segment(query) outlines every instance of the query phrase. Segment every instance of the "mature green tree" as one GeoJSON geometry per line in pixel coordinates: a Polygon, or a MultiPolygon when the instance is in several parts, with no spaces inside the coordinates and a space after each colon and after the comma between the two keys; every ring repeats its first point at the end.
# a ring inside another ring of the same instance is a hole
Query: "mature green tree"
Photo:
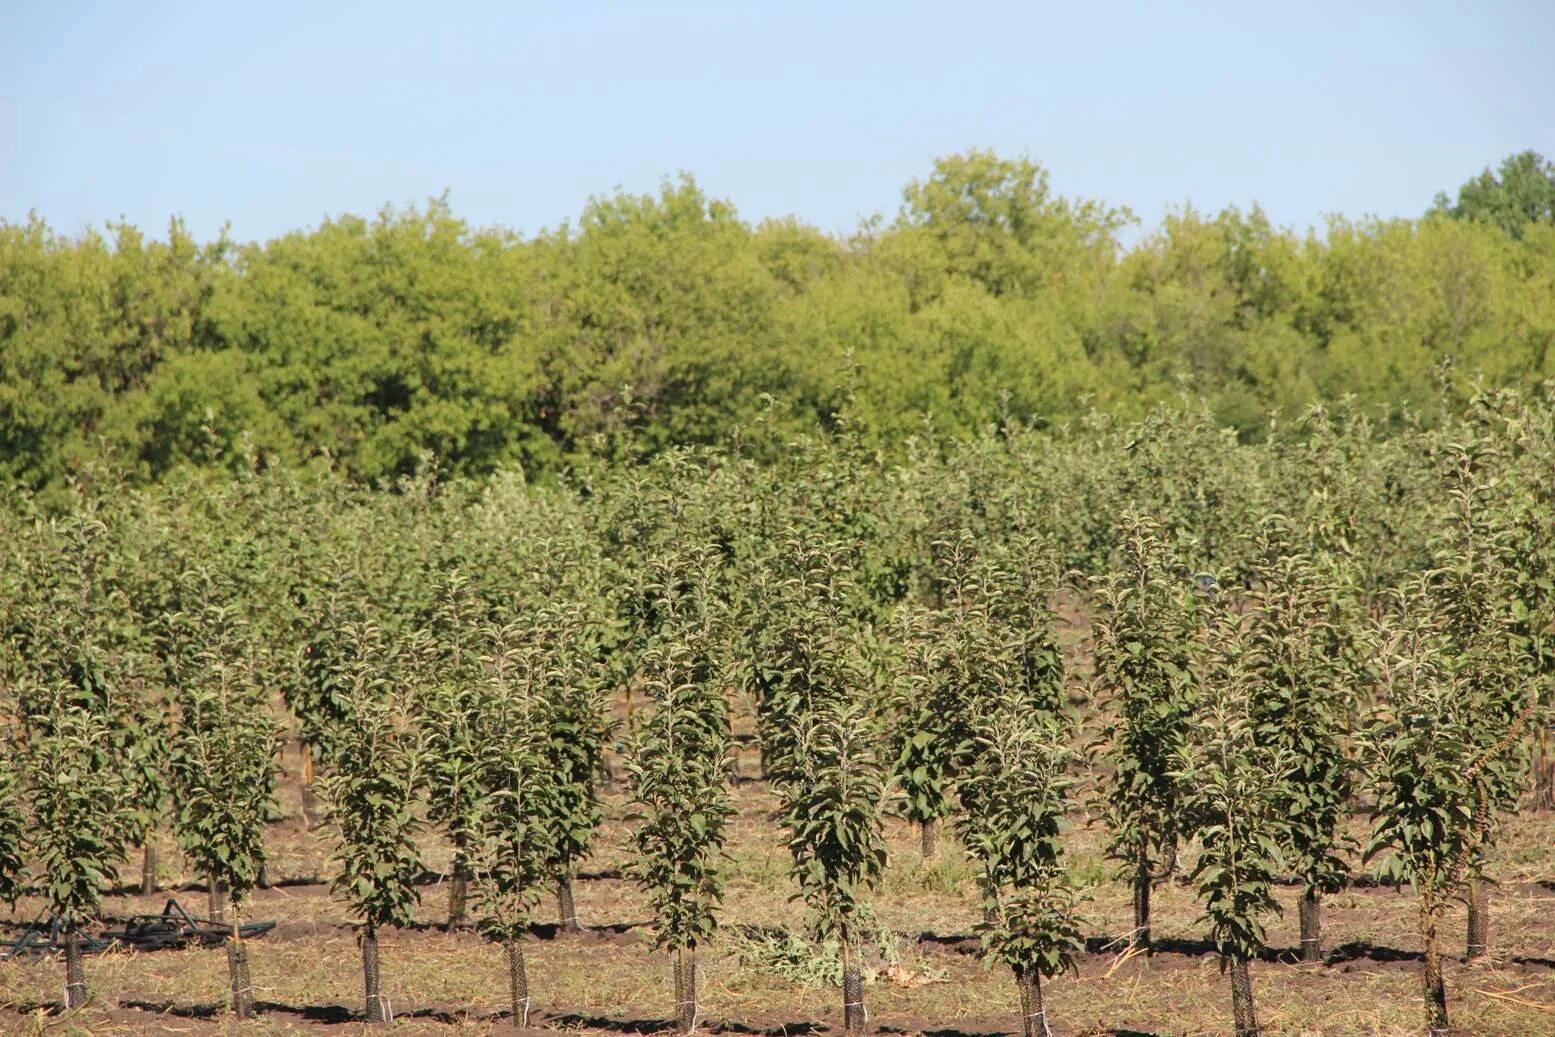
{"type": "Polygon", "coordinates": [[[1528,150],[1508,156],[1494,173],[1488,167],[1480,174],[1465,182],[1458,190],[1455,202],[1444,193],[1437,194],[1431,211],[1445,213],[1456,218],[1486,223],[1499,228],[1514,238],[1522,238],[1529,223],[1555,224],[1555,165],[1534,150],[1528,150]]]}

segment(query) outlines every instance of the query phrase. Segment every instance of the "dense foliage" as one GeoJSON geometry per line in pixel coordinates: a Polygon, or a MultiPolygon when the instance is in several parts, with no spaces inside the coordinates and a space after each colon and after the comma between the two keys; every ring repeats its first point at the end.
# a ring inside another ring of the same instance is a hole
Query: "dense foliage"
{"type": "Polygon", "coordinates": [[[242,467],[250,455],[285,464],[326,456],[359,480],[393,480],[435,452],[453,472],[475,474],[520,465],[533,479],[598,456],[630,458],[678,444],[748,443],[773,456],[787,435],[826,427],[851,391],[876,443],[898,455],[905,438],[927,431],[936,441],[962,441],[996,421],[1056,427],[1096,408],[1132,419],[1187,389],[1243,437],[1261,435],[1267,411],[1292,414],[1315,400],[1353,394],[1362,405],[1441,416],[1433,375],[1440,361],[1453,362],[1452,401],[1465,400],[1472,375],[1526,390],[1555,375],[1555,173],[1531,151],[1473,179],[1420,220],[1333,219],[1316,235],[1275,228],[1258,208],[1209,215],[1185,206],[1128,248],[1123,235],[1133,218],[1101,202],[1055,196],[1040,164],[975,151],[942,159],[904,190],[900,211],[837,237],[789,219],[751,224],[688,178],[666,182],[657,194],[595,198],[576,222],[532,237],[468,226],[443,201],[366,218],[345,215],[262,244],[195,242],[176,219],[162,241],[120,224],[67,237],[37,219],[0,226],[0,478],[54,488],[102,456],[140,481],[184,465],[242,467]]]}
{"type": "MultiPolygon", "coordinates": [[[[388,487],[366,487],[327,465],[267,466],[255,455],[231,476],[187,468],[144,486],[92,467],[59,491],[15,492],[0,513],[0,704],[13,813],[0,813],[0,893],[37,894],[67,932],[89,926],[127,851],[168,820],[190,865],[216,874],[239,902],[256,879],[281,734],[307,740],[320,773],[334,892],[360,923],[368,1018],[391,1016],[378,976],[378,930],[414,920],[442,839],[474,920],[507,957],[513,1020],[533,1014],[524,946],[541,895],[577,872],[612,801],[598,787],[625,764],[631,830],[659,947],[675,953],[679,1024],[696,1025],[695,955],[713,948],[728,822],[731,719],[753,719],[774,824],[791,854],[793,887],[844,989],[843,1024],[860,1029],[889,811],[948,820],[979,880],[983,953],[1015,974],[1027,1032],[1047,1027],[1042,988],[1083,953],[1087,925],[1064,843],[1083,791],[1104,803],[1105,836],[1140,909],[1132,932],[1101,938],[1127,956],[1148,948],[1149,894],[1183,857],[1205,906],[1207,934],[1231,973],[1239,1030],[1255,1031],[1249,962],[1275,956],[1263,945],[1277,878],[1294,872],[1309,900],[1338,891],[1361,863],[1338,833],[1359,792],[1376,804],[1370,860],[1416,887],[1428,947],[1455,898],[1495,879],[1497,822],[1525,790],[1527,743],[1545,720],[1555,619],[1548,573],[1555,528],[1555,423],[1548,397],[1482,388],[1456,409],[1446,379],[1438,419],[1379,421],[1343,399],[1243,440],[1198,402],[1158,406],[1136,422],[1096,412],[1065,428],[989,425],[961,444],[880,452],[864,403],[836,413],[818,435],[792,435],[780,424],[731,448],[665,448],[640,463],[584,464],[541,484],[512,469],[474,481],[432,459],[388,487]],[[647,697],[616,740],[613,712],[647,697]]],[[[1446,1018],[1439,960],[1429,957],[1432,1021],[1446,1018]]],[[[997,254],[964,243],[967,268],[984,276],[997,254]]],[[[71,1005],[87,996],[78,953],[67,964],[71,1005]]]]}

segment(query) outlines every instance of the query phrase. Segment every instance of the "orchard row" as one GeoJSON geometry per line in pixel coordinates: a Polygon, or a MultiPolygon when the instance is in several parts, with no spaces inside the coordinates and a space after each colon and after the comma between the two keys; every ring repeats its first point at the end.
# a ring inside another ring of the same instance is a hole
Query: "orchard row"
{"type": "Polygon", "coordinates": [[[639,881],[654,907],[653,945],[674,955],[678,1026],[696,1026],[696,953],[716,931],[730,797],[731,701],[746,700],[813,933],[841,945],[845,1027],[864,1029],[859,914],[885,864],[882,811],[894,809],[932,832],[948,819],[980,871],[983,953],[1010,969],[1026,1034],[1047,1034],[1041,984],[1067,972],[1083,948],[1079,891],[1065,865],[1060,829],[1081,808],[1105,820],[1109,853],[1135,892],[1134,946],[1150,948],[1150,895],[1193,845],[1191,876],[1230,980],[1237,1034],[1258,1033],[1249,967],[1262,948],[1278,875],[1300,880],[1302,957],[1321,958],[1321,903],[1349,882],[1353,857],[1340,825],[1363,797],[1376,818],[1361,858],[1412,886],[1420,900],[1428,1029],[1448,1026],[1437,929],[1452,898],[1469,895],[1471,955],[1488,922],[1483,883],[1499,821],[1529,789],[1529,749],[1544,728],[1555,643],[1555,412],[1547,402],[1484,394],[1448,423],[1379,435],[1358,412],[1322,409],[1247,445],[1191,407],[1161,409],[1135,425],[1098,418],[1055,433],[998,428],[956,449],[885,464],[847,418],[762,465],[731,452],[671,451],[642,466],[574,470],[557,485],[529,486],[515,473],[478,484],[440,480],[432,462],[393,486],[356,487],[325,471],[255,470],[235,479],[195,473],[151,489],[125,489],[106,472],[83,472],[67,498],[16,498],[0,517],[5,749],[0,761],[0,893],[41,895],[66,933],[67,1006],[87,997],[79,940],[127,854],[169,826],[187,860],[230,898],[232,1010],[253,1011],[241,917],[262,875],[284,736],[302,739],[333,842],[332,892],[358,919],[369,1021],[389,1017],[379,978],[378,933],[411,921],[428,827],[452,846],[450,923],[473,917],[507,955],[514,1023],[526,1023],[531,999],[521,943],[543,890],[559,888],[566,922],[573,878],[592,847],[606,750],[617,739],[626,765],[639,881]],[[623,688],[650,702],[638,725],[619,730],[608,707],[623,688]],[[1090,630],[1077,653],[1059,648],[1059,609],[1090,630]]]}

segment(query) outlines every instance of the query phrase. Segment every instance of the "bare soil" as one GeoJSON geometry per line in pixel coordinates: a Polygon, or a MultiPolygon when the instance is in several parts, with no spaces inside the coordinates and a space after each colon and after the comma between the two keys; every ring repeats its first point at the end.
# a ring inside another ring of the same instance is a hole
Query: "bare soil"
{"type": "MultiPolygon", "coordinates": [[[[281,821],[271,829],[271,888],[256,892],[244,919],[277,921],[275,930],[249,945],[259,1016],[241,1023],[226,1012],[226,956],[221,948],[141,953],[115,950],[86,959],[92,1002],[75,1012],[62,1012],[62,961],[0,962],[0,1032],[34,1034],[345,1034],[363,1032],[361,967],[353,922],[328,892],[330,835],[307,829],[302,820],[298,756],[289,752],[281,821]]],[[[1075,973],[1044,984],[1055,1035],[1177,1035],[1230,1033],[1230,986],[1206,940],[1190,887],[1170,881],[1155,895],[1155,954],[1129,956],[1115,938],[1131,925],[1129,893],[1101,856],[1105,833],[1078,814],[1066,838],[1074,874],[1090,886],[1087,919],[1093,938],[1075,973]]],[[[1298,889],[1281,888],[1285,914],[1269,931],[1271,952],[1252,968],[1259,1020],[1270,1035],[1412,1035],[1423,1031],[1415,902],[1409,890],[1364,880],[1324,904],[1325,962],[1296,964],[1298,889]]],[[[1015,983],[1005,971],[982,966],[972,929],[976,914],[975,874],[946,830],[935,862],[921,862],[917,833],[901,821],[891,821],[891,865],[872,902],[882,923],[902,935],[902,967],[865,988],[872,1031],[883,1034],[975,1035],[1019,1032],[1015,983]]],[[[611,791],[596,853],[575,886],[583,935],[558,934],[549,900],[524,948],[535,1005],[530,1031],[629,1034],[667,1032],[674,1007],[671,962],[649,950],[646,898],[624,874],[631,861],[621,792],[611,791]]],[[[1496,849],[1491,955],[1477,962],[1450,959],[1446,979],[1454,1025],[1462,1035],[1555,1036],[1555,813],[1527,811],[1509,821],[1496,849]]],[[[382,970],[398,1034],[455,1035],[518,1032],[507,1014],[505,970],[500,950],[471,930],[446,930],[448,851],[430,835],[421,907],[414,927],[382,934],[382,970]]],[[[732,932],[699,951],[702,1030],[784,1037],[841,1030],[841,992],[825,985],[802,985],[730,954],[732,932]]],[[[725,926],[802,927],[766,784],[747,778],[734,788],[739,811],[730,831],[725,926]]],[[[164,835],[161,846],[163,891],[151,897],[120,889],[103,901],[108,919],[158,911],[169,894],[203,915],[207,894],[164,835]]],[[[1466,938],[1461,905],[1447,919],[1446,949],[1460,956],[1466,938]]],[[[37,900],[23,900],[2,924],[13,934],[39,911],[37,900]]],[[[756,752],[747,746],[740,770],[757,774],[756,752]]],[[[139,875],[138,857],[122,871],[126,881],[139,875]]]]}

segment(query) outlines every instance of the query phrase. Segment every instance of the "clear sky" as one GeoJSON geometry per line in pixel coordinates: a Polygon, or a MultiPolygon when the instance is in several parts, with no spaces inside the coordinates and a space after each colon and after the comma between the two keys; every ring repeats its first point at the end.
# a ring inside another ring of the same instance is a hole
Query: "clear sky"
{"type": "Polygon", "coordinates": [[[528,233],[575,218],[590,195],[654,190],[661,178],[684,170],[751,219],[792,214],[831,231],[849,231],[863,215],[895,212],[904,183],[929,171],[933,157],[978,146],[1042,161],[1058,191],[1130,206],[1148,226],[1185,201],[1207,210],[1259,202],[1278,223],[1304,228],[1331,214],[1418,215],[1440,190],[1527,147],[1555,156],[1555,0],[1466,3],[952,3],[555,3],[105,2],[0,0],[0,219],[21,220],[31,209],[68,234],[121,216],[160,236],[175,212],[203,239],[229,220],[238,239],[263,239],[344,212],[366,213],[448,191],[455,212],[478,224],[499,223],[528,233]]]}

